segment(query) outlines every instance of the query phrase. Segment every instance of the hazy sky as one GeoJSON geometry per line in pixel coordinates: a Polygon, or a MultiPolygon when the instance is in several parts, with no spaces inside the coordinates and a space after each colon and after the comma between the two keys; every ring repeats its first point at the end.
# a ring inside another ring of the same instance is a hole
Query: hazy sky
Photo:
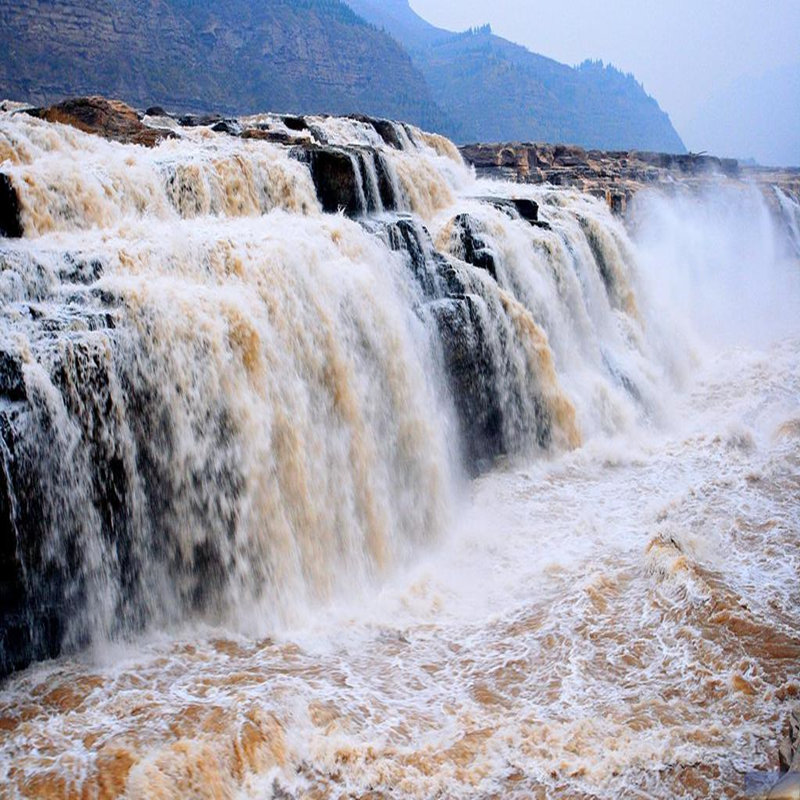
{"type": "Polygon", "coordinates": [[[800,75],[800,0],[604,0],[561,0],[547,3],[534,0],[410,0],[413,8],[429,22],[455,31],[490,22],[495,33],[567,64],[576,64],[587,58],[599,58],[635,75],[669,115],[689,149],[714,151],[724,155],[755,156],[766,163],[800,163],[800,81],[791,79],[800,75]],[[752,136],[742,136],[743,118],[752,120],[752,136]],[[770,74],[778,76],[765,97],[765,77],[770,74]],[[751,152],[724,152],[745,148],[751,152]]]}

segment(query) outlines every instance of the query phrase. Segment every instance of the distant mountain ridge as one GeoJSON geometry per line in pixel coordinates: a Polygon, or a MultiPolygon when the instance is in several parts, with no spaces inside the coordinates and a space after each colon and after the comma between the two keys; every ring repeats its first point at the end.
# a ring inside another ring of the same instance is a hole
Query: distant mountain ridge
{"type": "Polygon", "coordinates": [[[365,114],[402,120],[445,134],[459,142],[494,141],[552,141],[605,149],[639,149],[686,152],[667,116],[632,77],[594,62],[571,68],[494,35],[488,27],[460,34],[434,27],[416,14],[404,0],[259,0],[0,0],[0,97],[43,105],[83,93],[113,96],[137,106],[161,105],[172,111],[218,111],[231,114],[269,111],[296,113],[365,114]]]}
{"type": "Polygon", "coordinates": [[[233,114],[264,111],[343,114],[356,112],[402,119],[436,130],[449,125],[431,98],[427,84],[402,47],[394,39],[369,24],[338,0],[75,0],[0,0],[0,96],[44,105],[77,94],[105,94],[142,107],[155,104],[182,111],[220,111],[233,114]]]}
{"type": "Polygon", "coordinates": [[[382,27],[406,47],[431,88],[433,98],[453,122],[453,136],[462,142],[527,141],[561,142],[608,150],[634,148],[684,154],[686,148],[666,115],[632,75],[626,75],[611,66],[589,61],[574,69],[493,34],[489,26],[457,34],[432,26],[412,10],[407,0],[346,0],[353,10],[377,26],[382,27]]]}

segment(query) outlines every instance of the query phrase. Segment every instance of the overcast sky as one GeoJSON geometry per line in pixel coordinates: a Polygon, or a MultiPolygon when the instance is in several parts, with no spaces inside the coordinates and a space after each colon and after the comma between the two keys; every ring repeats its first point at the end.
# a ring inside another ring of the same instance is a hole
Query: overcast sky
{"type": "Polygon", "coordinates": [[[534,0],[410,0],[412,7],[429,22],[455,31],[490,22],[495,33],[572,66],[588,58],[600,58],[627,72],[633,72],[666,111],[689,149],[743,157],[754,156],[765,163],[800,164],[800,0],[604,0],[561,0],[547,3],[534,0]]]}

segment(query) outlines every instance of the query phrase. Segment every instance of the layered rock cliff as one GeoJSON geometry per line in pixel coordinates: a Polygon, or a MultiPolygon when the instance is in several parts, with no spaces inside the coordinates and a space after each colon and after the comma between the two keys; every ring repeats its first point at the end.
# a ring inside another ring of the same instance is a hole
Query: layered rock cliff
{"type": "Polygon", "coordinates": [[[589,147],[650,149],[681,153],[685,148],[666,115],[631,76],[593,62],[574,69],[510,43],[486,29],[459,35],[433,27],[412,12],[406,0],[352,0],[349,7],[339,0],[220,0],[154,0],[145,4],[127,0],[0,0],[0,96],[39,104],[52,103],[71,95],[101,93],[144,107],[159,105],[175,111],[248,113],[264,108],[297,113],[362,113],[409,121],[461,141],[498,141],[528,139],[577,143],[589,147]]]}
{"type": "MultiPolygon", "coordinates": [[[[698,188],[725,180],[778,188],[795,198],[800,198],[800,169],[775,169],[747,166],[737,161],[703,154],[676,154],[631,150],[614,151],[590,150],[575,146],[525,142],[510,142],[495,144],[473,144],[462,146],[460,151],[465,160],[474,167],[478,176],[520,183],[541,184],[575,188],[606,200],[615,213],[624,214],[632,197],[643,188],[679,189],[698,188]]],[[[767,190],[766,195],[772,205],[778,202],[774,192],[767,190]]]]}
{"type": "Polygon", "coordinates": [[[404,119],[433,129],[446,125],[430,96],[426,83],[401,46],[384,33],[367,24],[338,0],[267,0],[257,3],[240,0],[221,1],[157,0],[146,3],[127,0],[0,0],[0,97],[43,104],[77,94],[102,93],[145,107],[157,104],[176,110],[245,113],[267,108],[288,112],[366,113],[404,119]]]}

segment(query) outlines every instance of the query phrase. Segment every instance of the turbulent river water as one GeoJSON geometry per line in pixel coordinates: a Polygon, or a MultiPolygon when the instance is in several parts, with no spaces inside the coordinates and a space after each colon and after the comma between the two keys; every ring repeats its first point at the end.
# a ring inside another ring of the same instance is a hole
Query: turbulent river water
{"type": "MultiPolygon", "coordinates": [[[[725,181],[702,190],[641,193],[623,224],[602,202],[571,190],[477,181],[448,141],[397,125],[389,139],[366,121],[309,118],[305,135],[350,157],[358,182],[353,217],[323,212],[310,164],[290,148],[195,128],[153,149],[121,145],[17,114],[0,117],[0,162],[20,198],[22,239],[0,239],[0,490],[5,540],[3,669],[20,668],[0,683],[0,797],[56,798],[741,797],[747,772],[775,770],[785,712],[800,693],[800,205],[784,192],[725,181]]],[[[281,119],[262,115],[250,123],[280,127],[281,119]]]]}

